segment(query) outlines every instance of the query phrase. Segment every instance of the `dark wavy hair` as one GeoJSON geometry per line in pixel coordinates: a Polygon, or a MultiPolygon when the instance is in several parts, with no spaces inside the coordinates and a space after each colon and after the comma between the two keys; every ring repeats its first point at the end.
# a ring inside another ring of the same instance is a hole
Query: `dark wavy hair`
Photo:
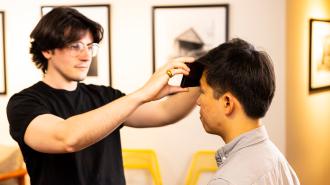
{"type": "Polygon", "coordinates": [[[102,40],[103,36],[103,29],[101,25],[89,19],[85,16],[76,10],[69,7],[61,6],[53,9],[48,13],[44,16],[43,16],[30,35],[31,41],[31,45],[30,52],[32,55],[32,61],[36,64],[37,68],[41,69],[44,74],[47,70],[48,64],[48,60],[43,56],[42,51],[53,50],[57,48],[63,48],[69,44],[73,42],[77,41],[89,31],[90,31],[93,37],[93,42],[98,43],[102,40]]]}
{"type": "Polygon", "coordinates": [[[249,43],[239,38],[235,38],[214,48],[201,58],[199,60],[204,66],[207,84],[215,90],[214,97],[218,98],[223,94],[230,91],[238,100],[242,105],[246,114],[252,118],[260,118],[265,115],[271,103],[275,90],[275,78],[273,65],[269,56],[264,51],[258,51],[249,43]]]}

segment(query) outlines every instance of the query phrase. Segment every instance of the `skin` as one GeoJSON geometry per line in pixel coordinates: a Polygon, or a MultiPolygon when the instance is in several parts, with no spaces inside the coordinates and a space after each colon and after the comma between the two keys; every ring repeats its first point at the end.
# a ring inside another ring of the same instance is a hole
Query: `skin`
{"type": "MultiPolygon", "coordinates": [[[[189,74],[189,69],[184,62],[193,62],[194,59],[189,57],[182,57],[169,62],[155,72],[147,82],[140,88],[134,92],[105,105],[91,111],[64,119],[51,114],[46,114],[40,115],[33,119],[29,125],[25,133],[24,138],[25,143],[33,149],[40,152],[51,153],[60,153],[75,152],[83,149],[99,141],[114,131],[119,126],[123,123],[127,126],[134,127],[156,127],[174,123],[184,117],[193,109],[200,92],[199,88],[184,88],[169,86],[168,83],[169,77],[165,72],[170,69],[173,74],[189,74]],[[165,100],[159,101],[163,96],[176,93],[165,100]]],[[[77,89],[77,81],[85,79],[92,60],[91,54],[86,47],[83,52],[76,56],[71,56],[68,48],[50,50],[48,51],[43,51],[43,55],[48,59],[48,68],[46,74],[44,75],[43,82],[56,89],[62,89],[70,91],[77,89]]],[[[92,44],[93,40],[91,35],[88,31],[79,41],[86,45],[92,44]]]]}
{"type": "Polygon", "coordinates": [[[214,97],[214,89],[207,84],[206,79],[206,73],[204,72],[200,81],[201,87],[201,93],[197,101],[197,104],[200,108],[200,119],[206,132],[220,136],[224,141],[226,143],[228,143],[236,137],[244,133],[259,127],[261,126],[260,119],[253,119],[247,116],[242,106],[235,96],[231,92],[226,92],[219,96],[218,98],[214,97]]]}

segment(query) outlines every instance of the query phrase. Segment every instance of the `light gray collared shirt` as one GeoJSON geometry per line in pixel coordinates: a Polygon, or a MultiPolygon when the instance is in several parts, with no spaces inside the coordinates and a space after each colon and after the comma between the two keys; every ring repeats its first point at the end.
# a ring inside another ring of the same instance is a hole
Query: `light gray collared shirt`
{"type": "Polygon", "coordinates": [[[218,150],[216,154],[216,160],[219,167],[215,175],[207,185],[300,185],[297,175],[282,154],[270,140],[264,126],[255,129],[241,135],[230,142],[218,150]]]}

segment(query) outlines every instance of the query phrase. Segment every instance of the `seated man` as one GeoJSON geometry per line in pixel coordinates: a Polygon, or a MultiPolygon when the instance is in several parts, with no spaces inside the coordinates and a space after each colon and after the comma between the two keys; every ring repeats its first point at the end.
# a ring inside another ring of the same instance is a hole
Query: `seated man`
{"type": "Polygon", "coordinates": [[[215,48],[199,60],[204,65],[204,69],[202,77],[200,81],[201,85],[201,94],[197,102],[200,107],[200,118],[203,124],[204,129],[209,133],[219,135],[227,144],[217,151],[216,155],[216,159],[219,169],[209,183],[209,185],[293,185],[300,184],[296,174],[288,163],[285,158],[269,138],[266,129],[260,121],[267,111],[274,95],[275,85],[275,81],[274,70],[270,59],[265,52],[256,51],[252,45],[240,39],[234,39],[215,48]]]}

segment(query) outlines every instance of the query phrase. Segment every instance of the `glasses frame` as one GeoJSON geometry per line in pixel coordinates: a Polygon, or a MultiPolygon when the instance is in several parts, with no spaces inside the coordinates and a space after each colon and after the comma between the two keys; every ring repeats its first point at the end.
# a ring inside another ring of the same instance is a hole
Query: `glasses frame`
{"type": "Polygon", "coordinates": [[[80,55],[85,51],[87,47],[89,54],[93,57],[97,56],[97,54],[99,49],[99,45],[100,44],[96,43],[85,44],[79,41],[80,42],[76,42],[68,44],[66,47],[69,51],[71,56],[76,57],[80,55]]]}

